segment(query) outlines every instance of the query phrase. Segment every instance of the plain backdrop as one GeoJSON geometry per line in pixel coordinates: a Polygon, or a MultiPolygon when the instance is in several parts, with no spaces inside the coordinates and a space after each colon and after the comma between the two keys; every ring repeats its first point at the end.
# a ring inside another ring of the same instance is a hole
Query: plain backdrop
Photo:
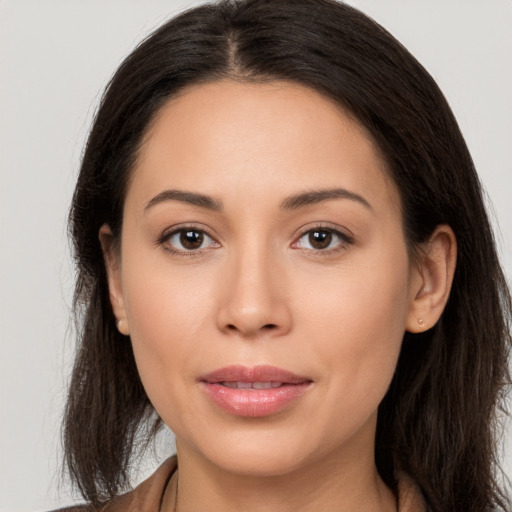
{"type": "MultiPolygon", "coordinates": [[[[66,234],[66,216],[85,138],[102,91],[117,65],[145,35],[173,14],[199,2],[151,0],[0,0],[0,437],[0,512],[24,512],[46,510],[74,501],[67,483],[59,478],[61,452],[59,432],[65,389],[69,376],[74,346],[70,317],[73,271],[66,234]]],[[[508,277],[512,276],[512,149],[512,0],[355,0],[350,2],[372,16],[394,34],[428,69],[444,91],[457,116],[490,199],[503,263],[508,277]]],[[[150,454],[134,477],[136,482],[150,473],[171,448],[164,438],[158,457],[150,454]]],[[[512,476],[512,446],[502,459],[512,476]]]]}

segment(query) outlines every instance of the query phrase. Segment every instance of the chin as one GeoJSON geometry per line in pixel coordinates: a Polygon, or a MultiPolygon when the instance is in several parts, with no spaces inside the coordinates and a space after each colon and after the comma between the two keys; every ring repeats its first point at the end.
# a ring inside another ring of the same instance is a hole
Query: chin
{"type": "MultiPolygon", "coordinates": [[[[248,426],[244,429],[225,430],[223,434],[220,433],[214,437],[209,438],[203,437],[193,449],[195,453],[219,470],[243,476],[258,477],[275,477],[288,475],[312,464],[321,452],[309,436],[302,435],[298,432],[291,433],[267,430],[263,431],[256,431],[248,426]]],[[[180,443],[178,442],[178,457],[180,453],[180,443]]],[[[190,453],[184,446],[185,450],[190,453]]]]}
{"type": "Polygon", "coordinates": [[[307,457],[303,457],[300,453],[288,453],[288,450],[266,450],[255,446],[253,450],[249,447],[245,447],[240,450],[234,450],[230,453],[213,453],[211,462],[224,471],[242,476],[255,477],[276,477],[288,475],[300,469],[306,465],[307,461],[307,457]]]}

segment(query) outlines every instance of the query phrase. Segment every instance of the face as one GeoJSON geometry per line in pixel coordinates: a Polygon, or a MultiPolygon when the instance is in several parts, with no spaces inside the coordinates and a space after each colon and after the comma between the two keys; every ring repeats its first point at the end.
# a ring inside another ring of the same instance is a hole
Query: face
{"type": "Polygon", "coordinates": [[[165,104],[147,133],[127,191],[120,249],[108,256],[111,299],[123,332],[129,333],[142,382],[156,410],[177,437],[178,454],[244,474],[282,475],[306,465],[355,456],[372,459],[377,408],[389,386],[417,291],[416,269],[410,264],[403,234],[399,198],[376,148],[366,131],[331,101],[307,88],[289,83],[243,84],[226,81],[193,86],[165,104]]]}

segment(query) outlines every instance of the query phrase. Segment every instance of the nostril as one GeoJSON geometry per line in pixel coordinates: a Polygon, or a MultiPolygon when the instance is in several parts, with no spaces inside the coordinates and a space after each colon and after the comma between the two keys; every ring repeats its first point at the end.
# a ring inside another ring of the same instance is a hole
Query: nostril
{"type": "MultiPolygon", "coordinates": [[[[260,330],[268,331],[277,330],[279,325],[275,324],[269,324],[271,323],[261,326],[260,330]]],[[[232,324],[227,324],[225,329],[232,331],[239,331],[239,329],[236,325],[232,324]]]]}

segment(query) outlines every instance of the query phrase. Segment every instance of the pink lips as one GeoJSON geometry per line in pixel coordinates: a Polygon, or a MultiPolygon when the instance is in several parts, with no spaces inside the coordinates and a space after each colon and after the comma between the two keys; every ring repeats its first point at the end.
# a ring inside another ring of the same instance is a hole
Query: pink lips
{"type": "Polygon", "coordinates": [[[258,417],[267,416],[278,412],[285,408],[288,404],[302,396],[306,391],[312,382],[312,380],[275,367],[262,365],[250,368],[238,365],[221,368],[200,378],[204,390],[214,403],[224,410],[234,415],[241,416],[258,417]]]}

